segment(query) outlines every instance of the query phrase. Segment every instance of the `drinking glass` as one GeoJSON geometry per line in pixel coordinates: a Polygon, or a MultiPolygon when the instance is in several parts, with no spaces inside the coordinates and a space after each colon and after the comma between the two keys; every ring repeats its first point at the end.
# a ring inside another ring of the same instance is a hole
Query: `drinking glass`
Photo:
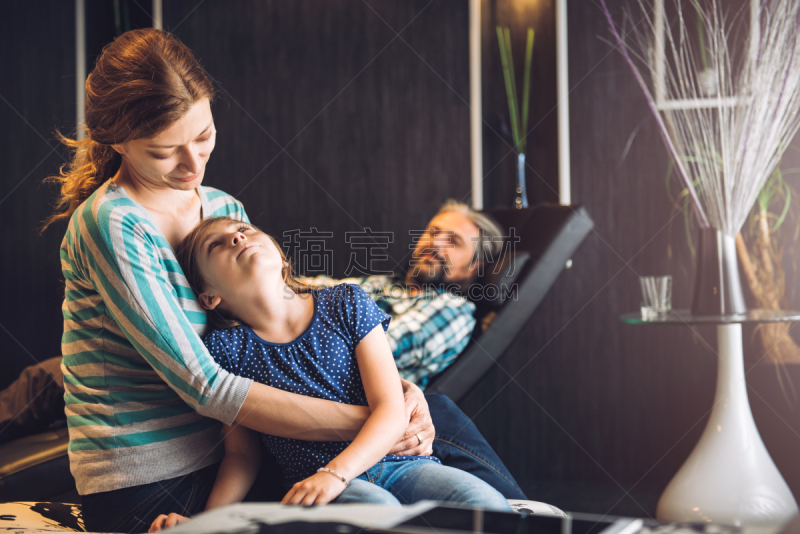
{"type": "Polygon", "coordinates": [[[643,320],[653,320],[668,314],[671,309],[672,285],[672,277],[668,275],[666,276],[643,276],[639,278],[642,294],[641,316],[643,320]]]}

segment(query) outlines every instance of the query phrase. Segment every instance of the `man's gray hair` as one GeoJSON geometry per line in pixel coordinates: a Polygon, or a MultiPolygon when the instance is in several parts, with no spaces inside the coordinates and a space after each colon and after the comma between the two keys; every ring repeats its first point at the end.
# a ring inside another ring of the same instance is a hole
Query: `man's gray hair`
{"type": "Polygon", "coordinates": [[[493,218],[486,214],[474,210],[468,205],[449,198],[441,207],[437,215],[454,212],[463,215],[478,228],[480,236],[480,247],[476,246],[474,259],[487,259],[492,260],[497,259],[502,249],[505,237],[503,229],[493,218]]]}

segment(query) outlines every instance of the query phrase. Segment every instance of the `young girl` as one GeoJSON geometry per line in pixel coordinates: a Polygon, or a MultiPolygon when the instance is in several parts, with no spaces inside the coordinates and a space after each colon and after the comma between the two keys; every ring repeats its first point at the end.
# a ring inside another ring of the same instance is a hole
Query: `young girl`
{"type": "MultiPolygon", "coordinates": [[[[306,441],[261,435],[265,445],[278,461],[288,491],[282,503],[308,505],[335,502],[363,502],[400,505],[423,500],[446,501],[499,510],[511,510],[503,496],[489,485],[468,473],[442,465],[436,457],[386,455],[404,431],[408,422],[398,373],[384,333],[390,320],[359,286],[347,284],[316,290],[294,281],[287,260],[274,239],[250,225],[227,217],[203,220],[186,238],[177,259],[215,329],[204,340],[212,356],[226,370],[293,393],[351,404],[369,406],[371,414],[355,440],[330,442],[306,441]]],[[[226,427],[225,455],[206,509],[241,501],[252,485],[261,459],[258,434],[242,426],[226,427]]]]}

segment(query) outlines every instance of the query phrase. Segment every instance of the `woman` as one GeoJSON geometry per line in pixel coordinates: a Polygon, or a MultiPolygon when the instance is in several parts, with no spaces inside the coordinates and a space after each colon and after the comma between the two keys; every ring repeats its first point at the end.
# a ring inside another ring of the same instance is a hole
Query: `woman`
{"type": "MultiPolygon", "coordinates": [[[[248,221],[242,204],[225,193],[200,185],[217,137],[209,104],[215,95],[211,81],[186,47],[165,32],[150,29],[127,32],[105,48],[86,82],[86,140],[64,142],[76,150],[72,163],[57,179],[62,187],[57,212],[47,222],[70,218],[61,250],[62,266],[66,284],[62,346],[66,409],[70,431],[69,460],[82,500],[86,527],[91,531],[145,531],[166,502],[176,512],[188,516],[203,509],[222,453],[219,421],[228,425],[239,424],[266,434],[306,440],[353,440],[367,417],[369,409],[299,396],[229,374],[212,360],[199,337],[206,320],[172,252],[201,218],[225,215],[248,221]]],[[[424,397],[416,386],[404,382],[405,401],[412,422],[393,452],[414,455],[431,454],[435,437],[442,438],[434,452],[446,463],[478,475],[509,497],[520,497],[522,492],[468,419],[447,398],[433,398],[437,418],[452,426],[448,435],[436,435],[424,397]]]]}

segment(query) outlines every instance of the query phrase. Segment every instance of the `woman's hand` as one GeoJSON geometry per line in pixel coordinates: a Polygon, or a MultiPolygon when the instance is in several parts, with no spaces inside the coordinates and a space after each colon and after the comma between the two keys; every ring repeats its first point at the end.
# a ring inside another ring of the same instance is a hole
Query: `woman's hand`
{"type": "Polygon", "coordinates": [[[310,506],[327,504],[332,500],[339,496],[346,487],[343,481],[328,473],[324,472],[319,472],[310,477],[295,484],[282,500],[281,504],[310,506]]]}
{"type": "Polygon", "coordinates": [[[416,456],[427,456],[432,455],[432,446],[435,435],[435,431],[429,411],[428,405],[421,390],[414,384],[405,380],[401,380],[403,388],[406,411],[410,421],[401,439],[389,452],[390,454],[416,456]]]}
{"type": "Polygon", "coordinates": [[[152,533],[159,532],[163,529],[172,527],[178,524],[189,520],[190,519],[175,513],[172,513],[168,515],[161,514],[152,523],[148,532],[152,533]]]}

